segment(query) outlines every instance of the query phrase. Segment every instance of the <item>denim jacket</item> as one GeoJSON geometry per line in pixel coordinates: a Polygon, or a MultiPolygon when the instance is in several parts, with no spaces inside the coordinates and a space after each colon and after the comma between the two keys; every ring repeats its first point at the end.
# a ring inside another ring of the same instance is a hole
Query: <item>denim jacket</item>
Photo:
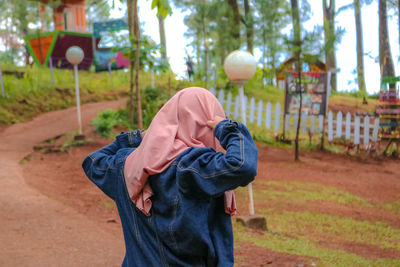
{"type": "Polygon", "coordinates": [[[183,152],[164,172],[149,177],[149,182],[154,194],[151,198],[152,202],[151,215],[147,216],[140,211],[129,198],[124,177],[124,164],[126,157],[141,143],[141,132],[137,130],[127,133],[121,133],[114,142],[87,156],[82,165],[87,176],[94,183],[106,194],[115,201],[121,218],[126,248],[126,253],[122,266],[232,266],[234,261],[232,224],[230,216],[224,212],[224,192],[241,186],[245,186],[253,180],[256,175],[257,165],[257,148],[249,132],[243,124],[225,119],[217,125],[214,131],[215,135],[227,153],[217,152],[210,147],[198,148],[192,147],[183,152]]]}

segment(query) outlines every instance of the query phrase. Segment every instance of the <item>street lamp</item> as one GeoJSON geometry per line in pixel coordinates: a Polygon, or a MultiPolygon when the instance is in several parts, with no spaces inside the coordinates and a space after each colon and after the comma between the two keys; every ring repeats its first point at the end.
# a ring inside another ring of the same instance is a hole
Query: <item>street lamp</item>
{"type": "MultiPolygon", "coordinates": [[[[241,119],[243,124],[246,125],[246,115],[244,99],[244,91],[243,86],[247,81],[253,77],[256,71],[256,62],[253,56],[248,52],[236,50],[229,54],[225,60],[224,65],[224,69],[226,74],[231,81],[235,83],[239,86],[239,99],[241,110],[241,119]]],[[[250,215],[254,215],[254,204],[253,197],[252,184],[250,183],[248,187],[249,193],[249,211],[250,215]]]]}
{"type": "Polygon", "coordinates": [[[65,55],[68,61],[72,64],[74,69],[75,83],[76,94],[77,110],[78,118],[79,130],[79,134],[82,135],[82,125],[81,121],[80,102],[79,86],[78,73],[78,64],[81,63],[84,57],[84,53],[82,49],[80,47],[76,46],[71,46],[73,47],[68,48],[65,55]]]}

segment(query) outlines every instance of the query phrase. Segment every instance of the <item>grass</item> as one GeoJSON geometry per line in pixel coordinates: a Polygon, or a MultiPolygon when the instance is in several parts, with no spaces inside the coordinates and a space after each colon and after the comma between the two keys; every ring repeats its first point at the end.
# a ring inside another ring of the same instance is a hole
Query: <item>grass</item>
{"type": "Polygon", "coordinates": [[[290,203],[305,204],[310,201],[325,201],[334,202],[347,205],[348,204],[360,207],[374,207],[371,203],[360,197],[353,195],[346,191],[324,186],[316,183],[294,182],[270,181],[265,181],[261,180],[255,182],[268,188],[256,191],[264,201],[275,201],[279,200],[280,202],[284,201],[290,203]]]}
{"type": "Polygon", "coordinates": [[[307,260],[309,264],[314,263],[318,266],[393,266],[398,266],[399,261],[395,259],[370,259],[338,249],[332,249],[321,246],[305,237],[291,237],[283,233],[275,232],[266,232],[261,235],[255,235],[251,233],[253,232],[237,223],[234,224],[235,236],[235,242],[249,242],[257,246],[277,252],[313,258],[314,259],[307,260]]]}
{"type": "MultiPolygon", "coordinates": [[[[75,83],[72,70],[66,70],[54,69],[54,76],[55,84],[51,82],[50,70],[47,68],[41,68],[35,66],[31,67],[18,68],[18,71],[25,71],[24,78],[19,79],[11,75],[3,75],[3,79],[5,91],[5,97],[0,97],[0,125],[9,125],[30,119],[42,113],[67,108],[76,105],[75,83]]],[[[82,103],[95,102],[106,100],[120,99],[128,96],[129,90],[129,73],[122,70],[113,71],[113,80],[114,84],[111,88],[108,72],[95,73],[91,71],[79,71],[79,80],[80,98],[82,103]]],[[[155,85],[159,90],[168,91],[168,73],[155,77],[155,85]]],[[[149,73],[145,72],[141,72],[140,81],[141,91],[151,84],[151,77],[149,73]]],[[[186,82],[176,81],[172,76],[172,93],[177,90],[189,86],[186,82]]]]}
{"type": "MultiPolygon", "coordinates": [[[[303,256],[309,264],[315,263],[319,266],[399,266],[400,260],[383,258],[373,259],[346,251],[342,244],[352,244],[360,247],[359,251],[366,246],[372,247],[376,250],[392,249],[400,251],[400,230],[393,227],[383,221],[373,221],[356,219],[352,217],[343,216],[326,212],[318,212],[312,209],[313,205],[319,205],[321,201],[330,203],[350,209],[358,207],[363,208],[380,210],[395,213],[399,212],[400,202],[398,201],[379,206],[372,204],[365,199],[345,191],[315,183],[306,182],[272,181],[264,181],[260,179],[254,182],[254,191],[255,203],[265,203],[262,208],[257,208],[257,213],[267,217],[268,231],[263,233],[253,231],[238,224],[234,224],[235,238],[236,243],[249,242],[257,246],[281,253],[303,256]],[[286,210],[288,205],[294,207],[302,207],[292,210],[286,210]],[[326,245],[333,244],[333,248],[326,245]]],[[[238,199],[247,199],[247,188],[240,188],[236,190],[238,199]]]]}

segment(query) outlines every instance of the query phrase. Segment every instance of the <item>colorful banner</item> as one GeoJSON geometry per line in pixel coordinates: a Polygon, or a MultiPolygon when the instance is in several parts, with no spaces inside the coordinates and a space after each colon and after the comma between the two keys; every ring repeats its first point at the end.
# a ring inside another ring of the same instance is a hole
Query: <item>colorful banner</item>
{"type": "Polygon", "coordinates": [[[285,73],[286,79],[285,84],[286,84],[285,107],[285,114],[297,114],[300,106],[300,87],[302,94],[302,113],[310,115],[326,115],[327,97],[327,73],[309,72],[306,73],[302,73],[301,78],[295,73],[285,73]]]}

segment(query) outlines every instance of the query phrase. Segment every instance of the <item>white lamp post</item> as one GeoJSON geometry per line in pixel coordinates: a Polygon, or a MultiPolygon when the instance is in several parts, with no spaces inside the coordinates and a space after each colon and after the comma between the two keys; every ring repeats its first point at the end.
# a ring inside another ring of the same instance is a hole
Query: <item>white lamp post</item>
{"type": "MultiPolygon", "coordinates": [[[[253,56],[248,52],[240,51],[236,50],[229,54],[225,60],[224,65],[224,69],[226,74],[231,81],[235,83],[239,86],[239,99],[241,110],[241,115],[242,123],[246,125],[246,116],[244,98],[244,91],[243,86],[247,81],[253,77],[256,71],[256,62],[253,56]]],[[[251,182],[248,187],[249,193],[249,211],[250,215],[254,215],[254,205],[252,187],[251,182]]]]}
{"type": "Polygon", "coordinates": [[[83,51],[80,47],[76,46],[71,46],[66,52],[66,57],[68,61],[72,64],[74,69],[75,83],[76,92],[77,112],[78,116],[79,132],[80,136],[82,133],[82,125],[81,121],[80,102],[79,90],[78,69],[78,64],[81,63],[84,57],[84,53],[83,51]]]}

